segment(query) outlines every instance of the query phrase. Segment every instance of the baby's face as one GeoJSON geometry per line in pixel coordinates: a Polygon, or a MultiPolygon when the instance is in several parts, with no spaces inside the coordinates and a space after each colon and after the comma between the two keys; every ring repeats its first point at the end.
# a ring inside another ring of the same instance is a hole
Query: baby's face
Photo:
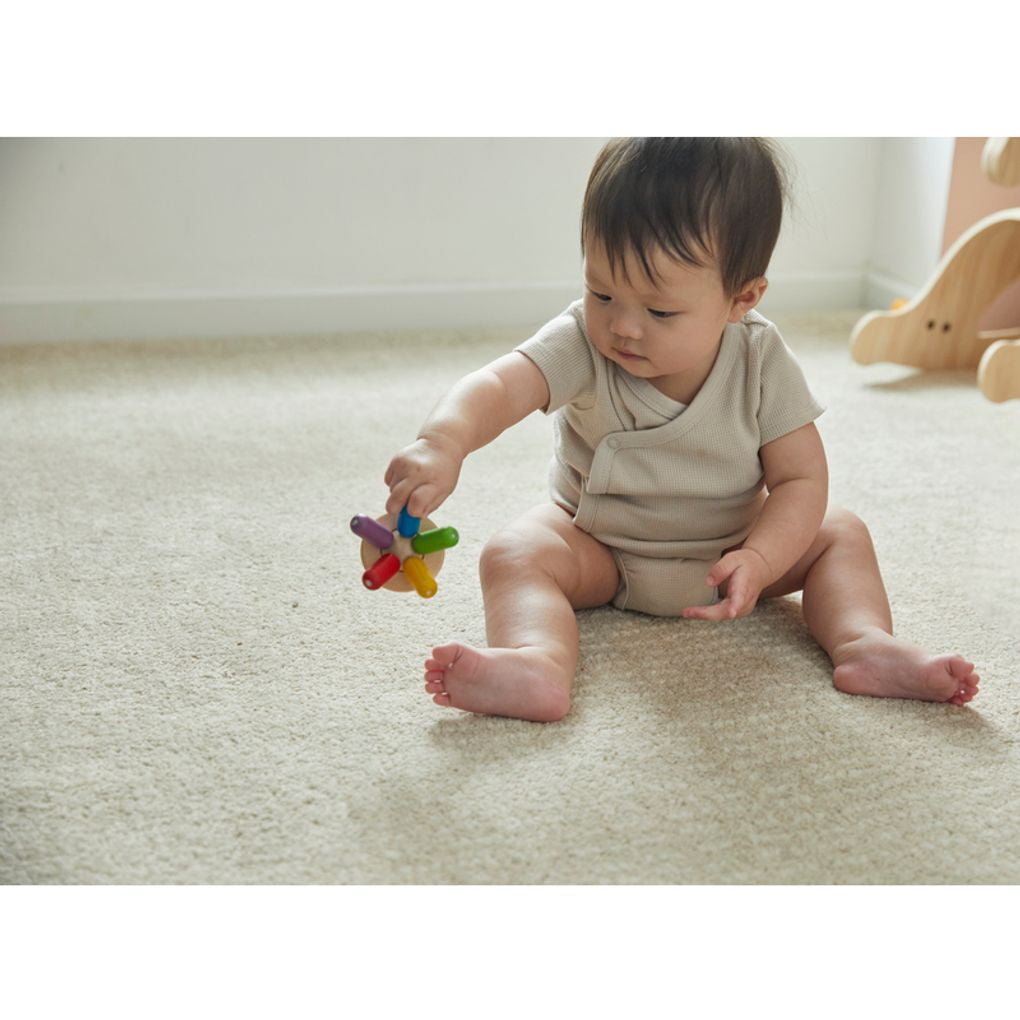
{"type": "Polygon", "coordinates": [[[689,404],[712,369],[727,322],[737,322],[759,300],[767,284],[763,277],[735,299],[726,298],[717,267],[696,268],[683,265],[659,252],[651,260],[660,278],[658,284],[648,280],[638,259],[631,252],[626,259],[627,280],[619,268],[614,278],[606,252],[598,245],[590,246],[585,261],[585,318],[590,339],[599,352],[632,375],[650,380],[663,394],[689,404]]]}

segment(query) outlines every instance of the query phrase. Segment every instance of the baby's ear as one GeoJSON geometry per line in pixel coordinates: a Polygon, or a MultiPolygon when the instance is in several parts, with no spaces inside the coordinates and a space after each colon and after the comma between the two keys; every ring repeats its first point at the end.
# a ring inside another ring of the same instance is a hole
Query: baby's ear
{"type": "Polygon", "coordinates": [[[768,281],[764,276],[749,281],[733,299],[729,318],[729,322],[737,322],[759,303],[768,287],[768,281]]]}

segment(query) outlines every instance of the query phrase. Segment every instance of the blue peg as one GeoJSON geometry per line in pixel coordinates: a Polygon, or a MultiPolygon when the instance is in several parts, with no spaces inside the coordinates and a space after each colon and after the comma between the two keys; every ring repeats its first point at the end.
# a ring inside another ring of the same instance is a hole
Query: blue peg
{"type": "Polygon", "coordinates": [[[417,535],[420,525],[420,519],[409,514],[406,504],[400,511],[398,522],[398,532],[402,537],[409,538],[417,535]]]}

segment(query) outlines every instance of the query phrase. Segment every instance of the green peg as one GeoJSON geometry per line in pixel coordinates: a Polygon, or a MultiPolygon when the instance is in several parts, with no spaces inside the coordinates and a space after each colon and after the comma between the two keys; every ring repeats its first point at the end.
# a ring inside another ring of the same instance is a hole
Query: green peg
{"type": "Polygon", "coordinates": [[[420,555],[424,555],[455,546],[459,540],[459,535],[456,529],[448,526],[420,533],[412,539],[411,544],[414,551],[420,555]]]}

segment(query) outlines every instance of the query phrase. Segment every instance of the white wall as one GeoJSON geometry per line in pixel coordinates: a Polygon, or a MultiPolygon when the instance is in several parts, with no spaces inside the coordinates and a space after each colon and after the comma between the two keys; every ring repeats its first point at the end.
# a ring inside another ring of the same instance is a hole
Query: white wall
{"type": "Polygon", "coordinates": [[[928,281],[941,256],[944,224],[950,188],[955,140],[951,138],[885,138],[880,143],[876,197],[873,213],[873,236],[864,295],[865,305],[883,309],[896,297],[912,298],[928,281]]]}
{"type": "MultiPolygon", "coordinates": [[[[586,175],[604,138],[364,139],[0,139],[0,341],[124,336],[143,337],[404,327],[537,325],[579,293],[578,219],[586,175]]],[[[773,260],[763,311],[858,306],[872,273],[910,281],[933,259],[927,228],[940,200],[936,233],[940,238],[944,197],[941,147],[925,139],[781,139],[795,166],[797,196],[773,260]]]]}
{"type": "Polygon", "coordinates": [[[788,211],[769,271],[770,287],[761,305],[765,315],[788,309],[831,309],[837,307],[855,307],[860,304],[873,233],[871,211],[875,206],[879,177],[880,140],[868,138],[779,138],[793,172],[793,207],[788,211]]]}

